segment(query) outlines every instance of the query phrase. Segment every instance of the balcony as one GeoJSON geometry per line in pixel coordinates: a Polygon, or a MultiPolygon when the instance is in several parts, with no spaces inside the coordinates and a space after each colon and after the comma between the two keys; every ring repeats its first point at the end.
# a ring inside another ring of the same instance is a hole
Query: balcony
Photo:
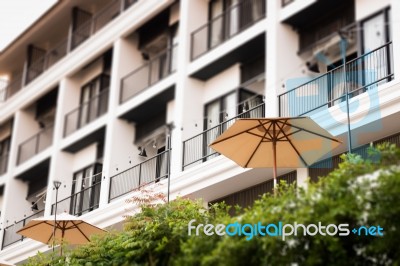
{"type": "Polygon", "coordinates": [[[65,117],[64,137],[69,135],[83,127],[88,124],[92,122],[106,113],[108,109],[108,97],[109,89],[107,88],[100,92],[100,93],[89,100],[83,103],[78,107],[72,111],[68,113],[65,117]]]}
{"type": "Polygon", "coordinates": [[[340,66],[324,74],[301,85],[293,88],[278,96],[279,110],[279,116],[283,117],[309,115],[321,111],[345,101],[347,94],[350,99],[382,84],[390,81],[394,78],[392,56],[392,42],[389,42],[384,45],[346,63],[345,66],[340,66]]]}
{"type": "Polygon", "coordinates": [[[242,0],[237,4],[230,7],[198,29],[191,34],[191,59],[192,61],[233,37],[234,36],[240,33],[258,21],[265,17],[265,0],[242,0]]]}
{"type": "Polygon", "coordinates": [[[9,154],[7,153],[3,155],[0,155],[0,176],[6,173],[7,171],[7,169],[9,154]]]}
{"type": "Polygon", "coordinates": [[[237,107],[238,110],[243,110],[240,114],[230,119],[225,121],[214,127],[210,128],[195,136],[183,142],[183,170],[211,159],[219,155],[219,154],[209,147],[209,145],[238,119],[243,118],[253,118],[264,117],[265,111],[265,106],[264,102],[259,103],[259,99],[257,96],[238,104],[237,107]],[[254,106],[255,107],[247,108],[250,106],[254,106]]]}
{"type": "Polygon", "coordinates": [[[66,38],[60,42],[47,52],[46,51],[45,55],[34,62],[27,68],[26,77],[26,82],[24,83],[28,84],[39,76],[60,60],[67,54],[68,38],[66,38]]]}
{"type": "MultiPolygon", "coordinates": [[[[78,192],[64,199],[57,202],[57,213],[63,212],[67,212],[72,215],[76,216],[80,216],[96,209],[99,207],[100,193],[101,189],[101,177],[102,173],[99,173],[92,177],[92,180],[100,180],[100,181],[93,184],[92,186],[85,188],[78,192]]],[[[53,204],[51,210],[52,215],[54,215],[55,208],[55,204],[53,204]]]]}
{"type": "Polygon", "coordinates": [[[3,249],[13,244],[23,240],[25,238],[19,234],[15,233],[19,230],[25,226],[31,219],[42,217],[44,214],[44,210],[42,210],[38,212],[19,221],[17,221],[13,224],[4,228],[4,231],[2,245],[2,249],[3,249]]]}
{"type": "Polygon", "coordinates": [[[131,192],[135,189],[145,185],[153,182],[157,182],[164,178],[169,178],[170,164],[170,154],[171,148],[160,153],[153,157],[146,160],[141,163],[134,166],[118,174],[111,177],[110,179],[109,202],[118,198],[131,192]]]}
{"type": "Polygon", "coordinates": [[[60,39],[60,41],[54,45],[50,44],[50,48],[45,50],[41,57],[35,59],[26,69],[25,74],[24,75],[22,69],[16,74],[12,78],[7,85],[3,86],[0,83],[0,101],[6,101],[26,85],[38,77],[54,65],[82,43],[100,30],[116,17],[123,11],[127,9],[137,2],[137,0],[113,0],[92,16],[92,18],[73,31],[70,35],[60,39]]]}
{"type": "Polygon", "coordinates": [[[141,92],[157,83],[171,74],[176,71],[177,44],[161,53],[142,66],[136,69],[121,79],[120,104],[130,99],[141,92]]]}
{"type": "Polygon", "coordinates": [[[53,133],[54,129],[53,125],[44,128],[39,132],[35,135],[30,138],[19,145],[17,163],[19,165],[24,162],[33,157],[52,145],[53,137],[53,133]]]}
{"type": "Polygon", "coordinates": [[[84,23],[73,32],[70,40],[71,42],[71,51],[77,47],[87,39],[101,29],[120,14],[121,5],[121,1],[126,3],[126,0],[114,0],[109,3],[98,12],[90,19],[84,23]]]}

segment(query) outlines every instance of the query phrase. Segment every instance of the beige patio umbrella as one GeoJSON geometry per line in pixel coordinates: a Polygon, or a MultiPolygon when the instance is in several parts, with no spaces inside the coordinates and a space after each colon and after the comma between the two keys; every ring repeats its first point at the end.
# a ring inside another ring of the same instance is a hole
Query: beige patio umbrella
{"type": "Polygon", "coordinates": [[[221,135],[214,141],[210,145],[210,147],[229,158],[244,168],[256,168],[273,167],[274,186],[275,188],[277,175],[277,167],[284,168],[295,167],[300,168],[309,166],[338,146],[341,142],[335,138],[328,132],[317,124],[311,119],[307,117],[294,117],[292,118],[268,118],[246,119],[239,119],[221,135]]]}
{"type": "Polygon", "coordinates": [[[54,215],[50,216],[37,218],[30,221],[16,233],[24,236],[49,245],[52,244],[65,242],[69,244],[83,244],[89,242],[91,235],[105,233],[106,231],[88,223],[76,217],[66,213],[57,215],[57,219],[55,224],[54,215]],[[54,234],[56,238],[52,238],[54,234]]]}

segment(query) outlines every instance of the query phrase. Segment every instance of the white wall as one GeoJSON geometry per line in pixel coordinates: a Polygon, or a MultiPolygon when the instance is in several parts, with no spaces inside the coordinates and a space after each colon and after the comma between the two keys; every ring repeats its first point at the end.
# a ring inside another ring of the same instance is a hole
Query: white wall
{"type": "Polygon", "coordinates": [[[360,20],[373,14],[384,8],[389,6],[391,1],[392,0],[378,0],[380,1],[374,0],[355,0],[356,15],[355,20],[360,20]]]}
{"type": "Polygon", "coordinates": [[[267,15],[268,21],[266,39],[266,90],[265,94],[266,104],[266,117],[273,117],[278,116],[278,95],[285,91],[286,91],[285,84],[288,79],[301,77],[305,75],[302,71],[304,68],[306,62],[297,55],[298,49],[298,35],[290,26],[280,23],[279,15],[280,5],[280,1],[267,1],[267,15]]]}
{"type": "Polygon", "coordinates": [[[238,63],[226,69],[222,72],[208,80],[204,84],[204,88],[203,105],[220,97],[232,91],[240,85],[240,64],[238,63]]]}
{"type": "Polygon", "coordinates": [[[89,165],[94,163],[96,159],[97,143],[94,143],[79,151],[73,155],[73,161],[72,168],[73,172],[79,171],[80,170],[89,165]]]}
{"type": "Polygon", "coordinates": [[[78,79],[81,86],[85,85],[87,83],[102,73],[103,69],[103,61],[102,57],[100,57],[93,62],[86,66],[77,73],[74,77],[74,78],[78,79]]]}

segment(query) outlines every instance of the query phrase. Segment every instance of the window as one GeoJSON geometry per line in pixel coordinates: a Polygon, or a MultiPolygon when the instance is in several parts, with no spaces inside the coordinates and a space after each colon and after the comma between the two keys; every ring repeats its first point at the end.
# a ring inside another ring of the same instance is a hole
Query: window
{"type": "Polygon", "coordinates": [[[244,88],[241,88],[219,98],[205,105],[205,111],[204,130],[212,128],[224,122],[237,116],[237,115],[247,111],[261,103],[262,103],[262,96],[244,88]]]}
{"type": "Polygon", "coordinates": [[[8,155],[10,148],[10,141],[11,143],[10,137],[8,137],[0,141],[0,175],[6,172],[7,168],[8,160],[8,155]]]}
{"type": "Polygon", "coordinates": [[[73,179],[71,192],[70,213],[74,215],[81,215],[94,209],[98,208],[100,196],[102,164],[95,164],[81,170],[77,172],[73,175],[73,179]]]}
{"type": "Polygon", "coordinates": [[[221,43],[226,39],[240,32],[240,30],[262,17],[265,12],[265,1],[249,0],[211,0],[209,8],[209,19],[210,23],[209,34],[209,47],[213,47],[221,43]]]}
{"type": "Polygon", "coordinates": [[[366,19],[361,22],[362,36],[362,41],[363,53],[366,53],[379,47],[385,44],[391,40],[389,25],[389,9],[386,9],[366,19]]]}
{"type": "Polygon", "coordinates": [[[79,118],[79,128],[94,120],[102,114],[106,112],[107,107],[108,95],[105,91],[109,88],[110,79],[108,75],[102,74],[83,86],[81,89],[81,93],[80,104],[82,107],[80,111],[79,118]]]}
{"type": "Polygon", "coordinates": [[[204,130],[207,132],[203,135],[204,137],[203,142],[208,145],[203,145],[203,157],[205,161],[214,157],[209,155],[214,154],[214,150],[207,146],[227,129],[232,123],[234,118],[241,114],[239,118],[263,117],[264,110],[256,110],[248,111],[262,103],[262,96],[244,88],[240,88],[217,99],[205,105],[204,111],[205,109],[204,130]]]}
{"type": "MultiPolygon", "coordinates": [[[[390,17],[390,9],[387,9],[375,14],[361,22],[360,24],[362,31],[362,54],[372,52],[367,59],[363,61],[363,67],[369,71],[369,73],[364,74],[364,79],[368,80],[370,83],[389,75],[391,72],[392,65],[389,45],[385,48],[374,51],[376,49],[386,44],[391,41],[390,17]]],[[[383,83],[391,80],[390,79],[382,80],[383,83]]]]}

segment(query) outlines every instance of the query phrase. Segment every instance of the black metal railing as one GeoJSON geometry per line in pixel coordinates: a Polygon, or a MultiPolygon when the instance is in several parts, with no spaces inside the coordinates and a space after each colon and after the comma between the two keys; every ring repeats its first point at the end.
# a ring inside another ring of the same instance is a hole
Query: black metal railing
{"type": "Polygon", "coordinates": [[[284,7],[294,2],[296,0],[281,0],[281,7],[284,7]]]}
{"type": "Polygon", "coordinates": [[[121,79],[120,103],[124,102],[168,76],[176,70],[177,45],[176,45],[164,51],[154,58],[145,64],[138,68],[133,71],[121,79]]]}
{"type": "MultiPolygon", "coordinates": [[[[57,202],[57,213],[67,212],[72,215],[76,216],[80,216],[87,213],[99,208],[100,197],[101,187],[101,181],[96,183],[89,187],[85,188],[78,192],[68,197],[57,202]]],[[[52,204],[51,210],[51,214],[54,215],[55,208],[55,204],[52,204]]],[[[92,178],[96,180],[101,180],[101,173],[97,174],[100,178],[92,178]]]]}
{"type": "Polygon", "coordinates": [[[220,155],[208,146],[227,129],[239,118],[253,118],[264,117],[265,109],[265,104],[262,102],[256,106],[249,109],[241,108],[242,109],[247,110],[242,113],[230,119],[223,122],[218,125],[208,129],[197,135],[187,140],[183,141],[183,164],[182,169],[185,170],[189,167],[199,164],[220,155]]]}
{"type": "Polygon", "coordinates": [[[53,141],[53,133],[54,129],[53,125],[49,125],[44,128],[36,134],[30,138],[19,145],[18,153],[18,157],[17,161],[18,165],[24,162],[38,154],[42,151],[51,146],[53,141]]]}
{"type": "Polygon", "coordinates": [[[170,149],[160,153],[155,156],[120,173],[111,177],[110,179],[109,196],[109,202],[130,192],[137,188],[153,182],[157,182],[161,179],[165,178],[169,178],[170,168],[170,149]]]}
{"type": "Polygon", "coordinates": [[[9,158],[9,154],[7,152],[6,154],[0,155],[0,175],[2,175],[6,173],[7,171],[7,167],[9,158]]]}
{"type": "Polygon", "coordinates": [[[64,136],[67,136],[95,120],[106,113],[108,108],[108,99],[109,89],[105,89],[97,95],[93,97],[89,100],[83,103],[78,107],[67,114],[66,113],[64,124],[65,125],[64,130],[64,136]]]}
{"type": "Polygon", "coordinates": [[[191,35],[191,60],[193,60],[238,34],[256,22],[265,17],[265,0],[241,0],[239,3],[228,8],[222,13],[211,20],[196,30],[191,35]]]}
{"type": "Polygon", "coordinates": [[[44,214],[44,210],[42,210],[38,212],[19,221],[17,221],[13,224],[4,228],[3,238],[2,245],[2,249],[13,244],[23,240],[24,238],[22,235],[15,233],[19,230],[25,226],[31,219],[42,217],[44,214]]]}
{"type": "Polygon", "coordinates": [[[279,108],[279,113],[280,117],[309,115],[346,101],[347,90],[349,98],[354,97],[367,91],[379,85],[390,81],[394,78],[392,56],[392,41],[386,44],[346,63],[345,67],[342,65],[324,74],[290,90],[278,96],[279,108]]]}

